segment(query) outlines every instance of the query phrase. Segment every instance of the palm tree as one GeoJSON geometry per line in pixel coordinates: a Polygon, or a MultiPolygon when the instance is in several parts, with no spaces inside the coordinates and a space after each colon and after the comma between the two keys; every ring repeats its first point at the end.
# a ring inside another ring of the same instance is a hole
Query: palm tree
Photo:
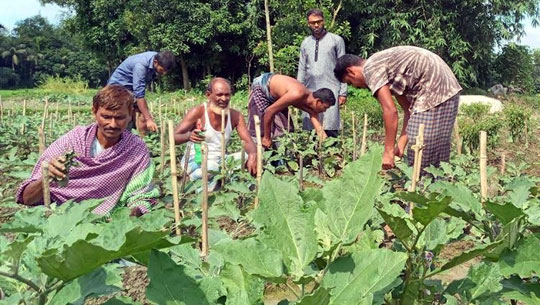
{"type": "Polygon", "coordinates": [[[17,45],[19,46],[9,48],[8,50],[2,52],[1,54],[3,59],[8,60],[11,62],[12,70],[14,71],[15,70],[15,66],[19,65],[22,58],[27,56],[28,55],[28,51],[26,47],[27,46],[23,44],[17,45]]]}

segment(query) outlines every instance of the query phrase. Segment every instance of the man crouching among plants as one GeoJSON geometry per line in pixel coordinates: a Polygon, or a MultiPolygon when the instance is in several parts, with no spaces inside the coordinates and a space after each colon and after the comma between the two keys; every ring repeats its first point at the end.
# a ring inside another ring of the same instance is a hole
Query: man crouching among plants
{"type": "MultiPolygon", "coordinates": [[[[209,173],[219,171],[221,164],[221,134],[222,110],[225,110],[225,146],[227,146],[233,129],[236,129],[240,138],[244,143],[244,148],[248,156],[246,165],[248,170],[252,175],[256,174],[256,148],[254,142],[250,136],[243,116],[240,111],[229,108],[231,96],[231,87],[229,81],[223,78],[216,77],[211,80],[206,91],[207,102],[204,103],[189,110],[179,125],[175,128],[175,144],[182,144],[188,142],[192,142],[190,150],[184,157],[183,164],[186,157],[188,159],[188,167],[187,171],[190,176],[190,180],[202,179],[200,143],[204,141],[208,146],[208,169],[209,173]]],[[[213,189],[215,185],[215,181],[209,185],[209,189],[213,189]]]]}
{"type": "Polygon", "coordinates": [[[17,192],[16,197],[17,202],[27,205],[43,205],[43,191],[41,163],[48,161],[49,175],[51,179],[50,188],[51,201],[60,204],[72,199],[77,202],[89,199],[105,198],[103,202],[94,209],[93,213],[103,215],[110,213],[115,207],[126,206],[132,209],[131,215],[138,216],[149,212],[160,192],[151,183],[154,171],[154,166],[150,158],[149,151],[144,142],[137,136],[125,130],[132,116],[134,96],[130,91],[119,85],[107,85],[94,96],[92,109],[96,122],[87,126],[77,126],[51,144],[39,159],[29,179],[22,183],[17,192]]]}

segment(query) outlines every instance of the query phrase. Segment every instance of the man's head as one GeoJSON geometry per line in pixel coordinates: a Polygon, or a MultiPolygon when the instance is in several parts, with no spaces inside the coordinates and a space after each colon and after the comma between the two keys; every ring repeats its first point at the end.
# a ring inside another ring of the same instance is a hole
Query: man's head
{"type": "Polygon", "coordinates": [[[318,9],[312,9],[307,12],[307,17],[308,25],[313,35],[316,36],[320,35],[324,30],[324,16],[322,11],[318,9]]]}
{"type": "Polygon", "coordinates": [[[315,103],[314,108],[317,113],[325,112],[325,111],[336,103],[336,100],[334,94],[330,89],[326,88],[322,88],[317,90],[312,93],[314,100],[315,98],[315,103]]]}
{"type": "Polygon", "coordinates": [[[162,51],[157,54],[154,58],[153,64],[154,68],[158,74],[163,75],[175,69],[176,65],[176,59],[173,53],[169,51],[162,51]]]}
{"type": "Polygon", "coordinates": [[[230,82],[226,78],[216,77],[211,80],[207,87],[206,93],[205,93],[209,103],[209,108],[217,114],[221,114],[222,109],[228,111],[228,109],[232,93],[230,82]]]}
{"type": "Polygon", "coordinates": [[[363,67],[366,60],[356,55],[349,54],[345,54],[337,59],[336,64],[334,70],[334,74],[336,78],[340,81],[354,86],[360,88],[366,88],[367,87],[363,73],[363,67]]]}
{"type": "Polygon", "coordinates": [[[130,91],[122,86],[118,85],[108,85],[100,90],[94,97],[92,111],[98,126],[98,133],[102,139],[105,139],[112,144],[116,143],[118,141],[121,134],[126,128],[131,119],[133,109],[134,97],[130,91]]]}

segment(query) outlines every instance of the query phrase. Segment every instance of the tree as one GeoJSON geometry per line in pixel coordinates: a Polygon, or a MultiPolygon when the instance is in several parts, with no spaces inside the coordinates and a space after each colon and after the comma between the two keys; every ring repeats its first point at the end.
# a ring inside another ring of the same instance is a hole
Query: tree
{"type": "Polygon", "coordinates": [[[534,69],[533,59],[529,51],[528,47],[511,43],[503,47],[501,54],[496,58],[496,70],[499,76],[499,81],[505,85],[508,86],[518,87],[526,92],[532,92],[534,89],[533,73],[534,69]]]}

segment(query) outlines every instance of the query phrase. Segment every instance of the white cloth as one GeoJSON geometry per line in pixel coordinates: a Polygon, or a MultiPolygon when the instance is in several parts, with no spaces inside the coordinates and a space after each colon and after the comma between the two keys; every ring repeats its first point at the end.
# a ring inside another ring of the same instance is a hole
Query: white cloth
{"type": "Polygon", "coordinates": [[[97,135],[92,143],[90,151],[90,156],[93,157],[94,157],[103,151],[104,151],[104,149],[99,142],[97,137],[97,135]]]}

